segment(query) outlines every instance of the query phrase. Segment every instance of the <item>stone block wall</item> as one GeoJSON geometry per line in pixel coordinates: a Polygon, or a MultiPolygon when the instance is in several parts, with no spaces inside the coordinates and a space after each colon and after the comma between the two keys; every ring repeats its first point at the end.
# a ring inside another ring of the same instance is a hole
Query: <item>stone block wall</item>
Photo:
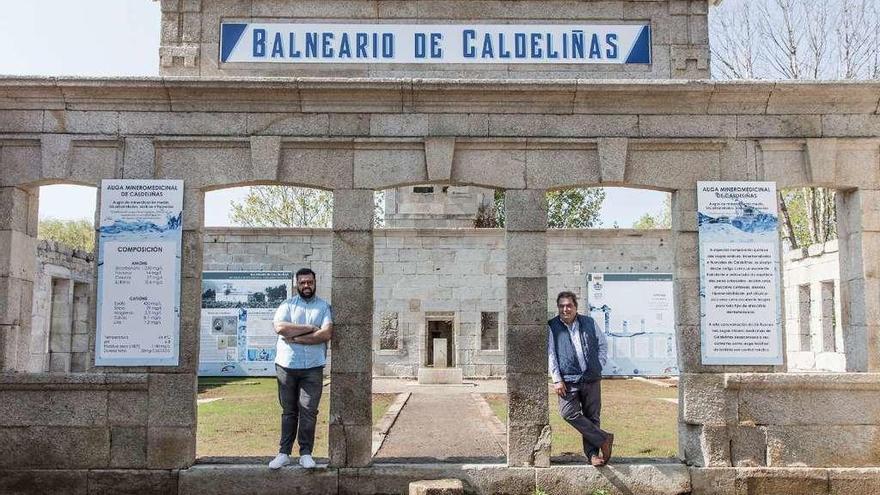
{"type": "Polygon", "coordinates": [[[788,364],[790,371],[846,371],[841,311],[840,272],[838,244],[836,240],[785,253],[783,260],[784,303],[786,316],[785,330],[788,364]]]}
{"type": "Polygon", "coordinates": [[[37,254],[34,287],[30,349],[27,372],[56,372],[85,371],[89,366],[89,332],[93,325],[89,313],[94,272],[94,259],[92,253],[87,253],[50,241],[42,240],[37,246],[37,254]]]}
{"type": "Polygon", "coordinates": [[[648,0],[572,1],[420,0],[356,0],[341,2],[254,0],[161,0],[162,18],[160,65],[162,74],[209,77],[276,76],[295,76],[307,71],[311,76],[376,77],[511,78],[534,79],[540,78],[653,79],[709,79],[708,0],[648,0]],[[573,23],[586,20],[598,24],[650,22],[652,29],[652,65],[510,64],[473,65],[461,64],[223,64],[219,64],[220,19],[243,20],[286,20],[297,22],[459,23],[479,19],[484,22],[511,23],[573,23]]]}
{"type": "MultiPolygon", "coordinates": [[[[374,231],[374,312],[372,329],[373,373],[378,376],[414,377],[426,358],[426,321],[430,317],[450,315],[454,326],[455,362],[467,377],[505,376],[506,311],[505,279],[507,258],[503,229],[379,229],[374,231]],[[498,325],[498,346],[485,350],[481,344],[481,325],[484,313],[496,313],[498,325]]],[[[564,288],[585,297],[587,275],[592,272],[669,272],[672,264],[667,231],[612,230],[549,230],[547,236],[547,276],[548,284],[547,315],[555,314],[555,295],[564,288]]],[[[331,231],[319,229],[278,229],[208,228],[206,234],[204,270],[275,270],[294,271],[308,266],[318,273],[318,294],[330,301],[331,231]]]]}
{"type": "Polygon", "coordinates": [[[683,373],[680,381],[681,399],[679,413],[683,426],[679,431],[679,453],[688,464],[701,467],[835,467],[880,466],[880,426],[875,413],[880,409],[880,376],[873,374],[755,373],[705,374],[683,373]]]}

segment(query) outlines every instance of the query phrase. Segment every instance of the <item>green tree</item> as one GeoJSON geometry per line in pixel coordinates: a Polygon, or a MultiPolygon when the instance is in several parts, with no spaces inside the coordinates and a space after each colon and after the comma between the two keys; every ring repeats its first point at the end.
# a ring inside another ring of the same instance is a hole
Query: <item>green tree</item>
{"type": "Polygon", "coordinates": [[[237,225],[251,227],[295,227],[330,228],[332,223],[332,193],[328,191],[286,186],[253,186],[249,191],[243,202],[231,202],[230,220],[237,225]]]}
{"type": "Polygon", "coordinates": [[[51,218],[40,220],[38,227],[38,238],[47,240],[51,240],[65,245],[71,248],[89,252],[94,251],[95,237],[93,223],[87,219],[71,220],[63,220],[51,218]]]}
{"type": "Polygon", "coordinates": [[[779,197],[782,223],[782,235],[791,249],[797,249],[819,243],[823,243],[837,238],[835,199],[835,191],[830,189],[815,187],[785,189],[778,193],[779,197]]]}
{"type": "Polygon", "coordinates": [[[667,229],[671,228],[671,196],[667,194],[661,211],[654,213],[655,214],[646,213],[631,225],[635,229],[667,229]]]}
{"type": "Polygon", "coordinates": [[[586,189],[570,189],[547,192],[548,208],[548,228],[564,229],[569,228],[589,228],[601,225],[599,217],[602,205],[606,196],[604,188],[588,188],[586,189]]]}
{"type": "MultiPolygon", "coordinates": [[[[601,209],[607,192],[602,188],[577,188],[557,191],[551,191],[546,194],[548,205],[548,227],[557,229],[576,228],[590,228],[600,226],[601,222],[599,218],[601,209]]],[[[494,221],[485,219],[486,212],[479,213],[477,227],[505,227],[504,192],[496,189],[494,199],[494,209],[495,217],[494,221]]]]}

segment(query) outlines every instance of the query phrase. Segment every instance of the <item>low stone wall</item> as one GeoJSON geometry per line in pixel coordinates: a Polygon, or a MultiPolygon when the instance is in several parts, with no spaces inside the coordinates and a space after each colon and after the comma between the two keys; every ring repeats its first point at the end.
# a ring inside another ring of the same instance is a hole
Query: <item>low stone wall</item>
{"type": "Polygon", "coordinates": [[[703,467],[880,467],[880,382],[880,373],[760,373],[702,374],[684,373],[680,378],[681,394],[679,440],[679,453],[688,464],[703,467]]]}
{"type": "Polygon", "coordinates": [[[840,272],[838,242],[835,240],[788,252],[784,255],[783,262],[784,297],[786,314],[785,328],[788,369],[792,371],[847,371],[842,330],[840,272]]]}
{"type": "MultiPolygon", "coordinates": [[[[426,321],[431,318],[449,318],[453,323],[455,354],[454,362],[467,377],[503,376],[505,372],[506,316],[506,253],[504,231],[499,229],[376,229],[374,233],[374,272],[373,373],[378,376],[416,376],[419,366],[426,361],[426,321]],[[486,317],[497,326],[497,335],[485,343],[480,332],[486,317]]],[[[562,290],[572,290],[583,297],[586,293],[586,276],[592,272],[672,272],[672,253],[668,241],[669,232],[661,230],[597,229],[593,230],[549,230],[547,243],[548,314],[555,314],[555,295],[562,290]]],[[[206,232],[204,270],[294,270],[308,266],[317,272],[319,294],[329,300],[332,259],[331,231],[320,229],[269,229],[209,228],[206,232]]]]}
{"type": "MultiPolygon", "coordinates": [[[[0,470],[79,470],[82,477],[99,476],[92,470],[164,470],[169,477],[172,471],[191,465],[195,457],[195,412],[196,378],[191,374],[125,373],[76,373],[68,374],[46,373],[0,373],[0,470]]],[[[10,493],[4,487],[4,476],[0,474],[0,493],[10,493]]]]}

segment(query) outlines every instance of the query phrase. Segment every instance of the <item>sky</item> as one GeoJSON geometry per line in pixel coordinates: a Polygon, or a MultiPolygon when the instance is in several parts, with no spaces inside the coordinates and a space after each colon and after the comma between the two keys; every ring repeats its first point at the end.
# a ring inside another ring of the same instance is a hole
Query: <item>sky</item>
{"type": "MultiPolygon", "coordinates": [[[[21,1],[5,0],[0,18],[0,75],[73,76],[159,76],[158,52],[160,33],[160,10],[158,1],[146,0],[33,0],[21,1]]],[[[602,227],[628,227],[645,213],[657,214],[662,210],[665,193],[643,190],[631,190],[611,188],[607,192],[601,215],[602,227]]],[[[59,185],[42,187],[40,193],[40,218],[94,219],[96,189],[82,186],[59,185]]],[[[230,200],[242,201],[247,190],[240,188],[212,192],[206,195],[205,222],[207,226],[229,225],[228,214],[230,200]]]]}

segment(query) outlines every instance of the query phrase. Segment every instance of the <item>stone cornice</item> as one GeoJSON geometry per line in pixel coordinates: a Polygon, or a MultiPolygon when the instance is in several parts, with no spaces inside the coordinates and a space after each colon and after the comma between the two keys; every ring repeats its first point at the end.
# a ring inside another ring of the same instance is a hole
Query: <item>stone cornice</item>
{"type": "Polygon", "coordinates": [[[705,81],[665,80],[646,81],[569,79],[545,80],[378,79],[366,78],[258,78],[212,79],[172,77],[154,78],[37,78],[0,76],[0,109],[175,111],[289,112],[519,113],[584,114],[708,114],[712,115],[877,114],[880,103],[880,82],[705,81]]]}

